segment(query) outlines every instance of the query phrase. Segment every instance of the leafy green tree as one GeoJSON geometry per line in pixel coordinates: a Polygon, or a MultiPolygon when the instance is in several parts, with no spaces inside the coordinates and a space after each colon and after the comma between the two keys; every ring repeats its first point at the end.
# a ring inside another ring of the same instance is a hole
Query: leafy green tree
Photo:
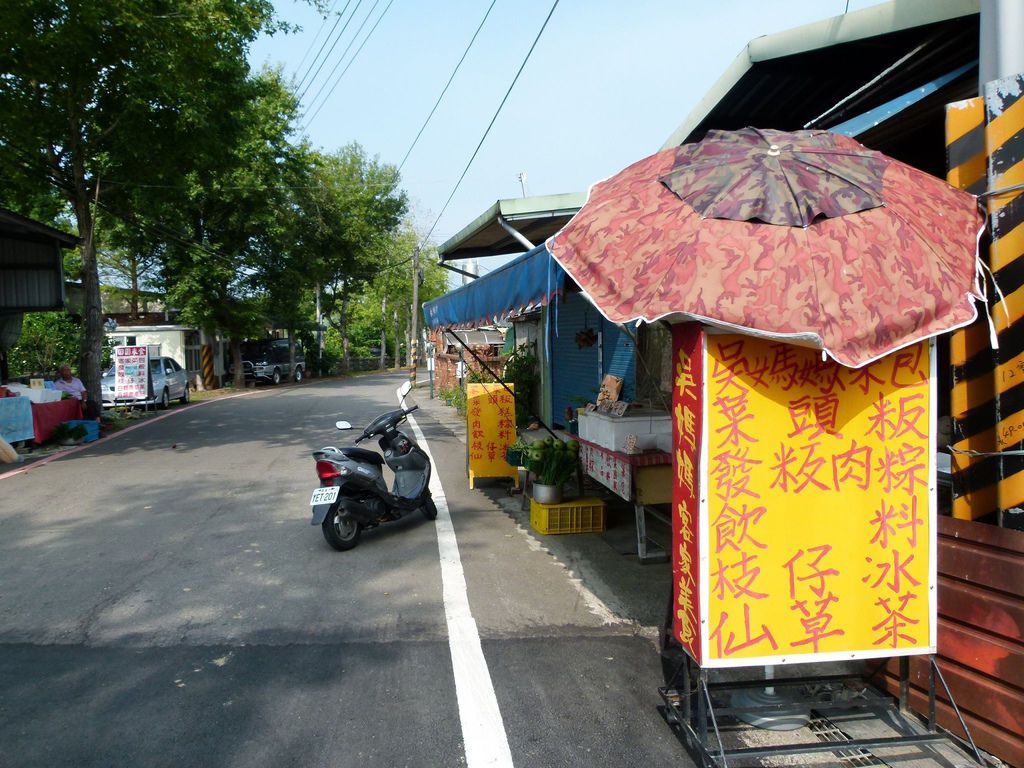
{"type": "Polygon", "coordinates": [[[348,370],[352,351],[349,335],[352,301],[388,261],[392,239],[407,209],[406,195],[398,189],[399,177],[395,167],[368,157],[358,144],[351,144],[332,154],[312,153],[310,184],[296,197],[301,216],[295,239],[305,258],[306,273],[321,290],[321,303],[326,321],[336,328],[342,340],[343,369],[348,370]]]}
{"type": "Polygon", "coordinates": [[[148,199],[148,208],[159,212],[160,226],[151,227],[154,237],[165,237],[161,247],[163,279],[169,302],[180,309],[183,321],[223,332],[230,338],[236,385],[243,384],[240,344],[249,335],[261,335],[269,320],[266,314],[266,281],[274,276],[273,266],[293,203],[291,185],[297,153],[288,141],[296,113],[296,100],[277,72],[265,71],[247,81],[244,88],[249,98],[230,116],[242,127],[234,142],[222,147],[218,156],[190,170],[183,188],[140,192],[148,199]]]}
{"type": "MultiPolygon", "coordinates": [[[[388,346],[396,356],[394,310],[399,310],[399,335],[407,351],[410,345],[407,338],[412,298],[412,255],[420,240],[409,222],[405,222],[400,230],[390,242],[388,258],[380,263],[377,274],[365,286],[361,294],[353,303],[350,331],[351,343],[355,354],[368,355],[373,347],[388,346]],[[381,344],[382,337],[387,340],[385,345],[381,344]]],[[[447,282],[446,271],[439,265],[434,248],[424,248],[420,254],[420,282],[419,299],[422,304],[445,293],[447,282]]],[[[420,306],[418,327],[423,330],[422,311],[420,306]]]]}
{"type": "Polygon", "coordinates": [[[275,28],[271,0],[14,0],[4,4],[0,41],[0,166],[26,188],[42,189],[44,183],[51,184],[66,205],[80,237],[84,297],[83,330],[80,348],[81,376],[88,390],[98,391],[103,338],[97,257],[96,206],[108,202],[125,216],[130,197],[123,193],[139,185],[176,186],[191,168],[209,166],[246,126],[237,123],[241,105],[249,101],[247,49],[259,32],[275,28]]]}
{"type": "Polygon", "coordinates": [[[38,313],[26,313],[23,318],[21,333],[17,342],[8,352],[8,363],[11,376],[54,375],[60,365],[72,363],[77,355],[80,342],[80,326],[73,318],[62,312],[42,312],[38,313]]]}
{"type": "Polygon", "coordinates": [[[113,247],[98,249],[97,260],[101,279],[105,285],[117,286],[126,289],[131,314],[137,316],[139,312],[139,299],[142,291],[158,287],[160,260],[159,247],[152,245],[146,245],[145,250],[128,247],[113,247]]]}

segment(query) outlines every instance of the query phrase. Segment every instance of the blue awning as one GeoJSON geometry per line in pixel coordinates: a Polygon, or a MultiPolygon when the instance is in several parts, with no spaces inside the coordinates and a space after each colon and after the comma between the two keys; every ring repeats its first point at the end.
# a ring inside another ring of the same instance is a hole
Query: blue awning
{"type": "Polygon", "coordinates": [[[478,279],[424,305],[424,315],[429,328],[464,328],[492,324],[545,305],[564,290],[565,272],[545,247],[541,245],[478,279]]]}

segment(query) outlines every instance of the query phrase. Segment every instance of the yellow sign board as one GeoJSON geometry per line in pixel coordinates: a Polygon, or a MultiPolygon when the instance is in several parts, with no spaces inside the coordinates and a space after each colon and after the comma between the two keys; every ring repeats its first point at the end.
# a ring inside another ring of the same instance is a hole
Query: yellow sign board
{"type": "Polygon", "coordinates": [[[692,628],[695,596],[700,598],[700,638],[690,638],[704,666],[737,666],[892,656],[935,650],[934,404],[932,350],[926,341],[855,370],[822,360],[818,351],[737,335],[705,335],[701,374],[691,378],[702,385],[702,434],[696,451],[698,492],[689,498],[680,494],[680,523],[699,519],[699,571],[692,557],[678,557],[691,571],[677,574],[678,584],[700,583],[700,590],[677,590],[691,602],[678,601],[678,610],[692,628]]]}
{"type": "MultiPolygon", "coordinates": [[[[518,485],[518,470],[506,462],[506,449],[517,440],[514,396],[502,385],[495,383],[469,383],[467,387],[467,433],[469,484],[472,489],[477,478],[512,477],[518,485]]],[[[513,391],[513,386],[509,383],[508,389],[513,391]]]]}

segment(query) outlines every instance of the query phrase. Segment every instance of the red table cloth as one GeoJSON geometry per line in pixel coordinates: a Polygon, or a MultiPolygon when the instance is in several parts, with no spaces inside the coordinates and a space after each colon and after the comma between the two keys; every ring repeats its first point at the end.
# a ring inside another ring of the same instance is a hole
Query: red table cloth
{"type": "Polygon", "coordinates": [[[70,420],[77,420],[82,418],[82,402],[74,397],[54,402],[46,403],[31,403],[34,436],[33,440],[37,445],[49,440],[57,425],[70,420]]]}

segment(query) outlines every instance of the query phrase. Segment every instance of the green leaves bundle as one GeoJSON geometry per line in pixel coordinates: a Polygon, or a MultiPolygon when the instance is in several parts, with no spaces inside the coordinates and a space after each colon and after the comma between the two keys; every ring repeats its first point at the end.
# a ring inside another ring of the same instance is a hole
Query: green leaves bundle
{"type": "Polygon", "coordinates": [[[560,486],[572,477],[577,468],[579,445],[577,441],[562,441],[549,437],[542,440],[531,443],[525,455],[526,467],[536,476],[536,482],[543,485],[560,486]]]}

